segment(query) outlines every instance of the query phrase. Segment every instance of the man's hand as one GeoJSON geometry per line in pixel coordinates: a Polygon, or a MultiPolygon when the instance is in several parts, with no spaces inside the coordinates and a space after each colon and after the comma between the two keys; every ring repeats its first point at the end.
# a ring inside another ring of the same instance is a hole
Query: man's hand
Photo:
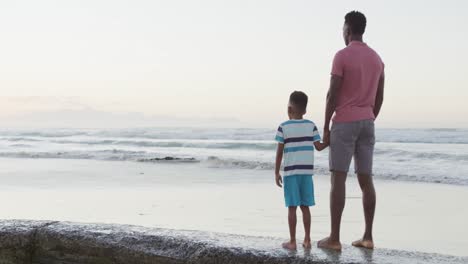
{"type": "Polygon", "coordinates": [[[282,188],[282,182],[283,182],[282,180],[282,176],[278,173],[276,173],[275,177],[276,185],[281,188],[282,188]]]}

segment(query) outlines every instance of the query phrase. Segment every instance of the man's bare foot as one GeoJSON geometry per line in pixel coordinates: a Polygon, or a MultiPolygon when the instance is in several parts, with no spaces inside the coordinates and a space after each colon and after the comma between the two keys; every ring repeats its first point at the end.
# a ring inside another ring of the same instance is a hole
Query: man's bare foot
{"type": "Polygon", "coordinates": [[[309,240],[304,240],[302,244],[302,246],[306,249],[311,249],[312,245],[311,244],[310,238],[309,240]]]}
{"type": "Polygon", "coordinates": [[[338,241],[330,241],[330,238],[328,237],[319,241],[317,244],[319,248],[330,249],[334,250],[341,251],[342,247],[341,243],[338,241]]]}
{"type": "Polygon", "coordinates": [[[367,240],[362,239],[355,241],[351,244],[356,247],[360,247],[368,249],[374,249],[374,244],[372,240],[367,240]]]}
{"type": "Polygon", "coordinates": [[[288,241],[290,242],[286,242],[282,244],[282,246],[284,249],[291,250],[296,250],[297,246],[295,242],[294,242],[288,241]]]}

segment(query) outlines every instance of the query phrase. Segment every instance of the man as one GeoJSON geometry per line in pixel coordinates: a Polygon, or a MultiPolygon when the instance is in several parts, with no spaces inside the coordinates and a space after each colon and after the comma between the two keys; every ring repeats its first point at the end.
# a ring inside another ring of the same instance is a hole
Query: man
{"type": "Polygon", "coordinates": [[[374,120],[378,115],[383,102],[384,84],[384,65],[378,54],[363,42],[363,36],[366,25],[366,18],[362,13],[355,11],[346,14],[343,30],[344,41],[347,47],[337,52],[334,58],[331,76],[330,86],[327,96],[324,131],[324,142],[330,142],[329,163],[331,174],[330,208],[331,216],[331,231],[330,236],[318,242],[319,247],[337,250],[341,250],[340,233],[341,216],[345,205],[345,184],[352,157],[354,157],[354,167],[363,194],[362,198],[365,218],[365,231],[362,238],[352,243],[354,246],[372,249],[374,245],[372,233],[372,229],[376,200],[376,196],[372,178],[372,165],[375,140],[374,131],[374,120]],[[330,133],[330,121],[334,112],[333,123],[330,133]]]}

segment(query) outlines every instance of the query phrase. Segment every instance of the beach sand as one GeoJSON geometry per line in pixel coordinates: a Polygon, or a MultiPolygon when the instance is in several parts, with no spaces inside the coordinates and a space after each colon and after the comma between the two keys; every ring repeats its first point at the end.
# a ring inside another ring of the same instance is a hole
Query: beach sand
{"type": "MultiPolygon", "coordinates": [[[[27,219],[130,224],[154,227],[208,231],[257,236],[269,236],[287,238],[286,210],[282,196],[282,190],[274,186],[273,172],[262,170],[223,169],[208,168],[200,164],[175,164],[169,163],[153,164],[130,162],[42,159],[19,159],[1,158],[0,163],[0,219],[27,219]]],[[[468,213],[464,204],[468,199],[468,188],[461,186],[376,180],[378,199],[374,235],[377,247],[463,256],[467,256],[468,240],[468,213]]],[[[361,235],[363,230],[363,218],[359,187],[354,176],[348,178],[346,207],[343,215],[342,240],[347,244],[361,235]]],[[[325,175],[315,175],[316,205],[312,210],[312,239],[317,240],[327,235],[329,228],[328,203],[329,177],[325,175]]],[[[299,238],[302,233],[302,227],[298,225],[299,238]]]]}

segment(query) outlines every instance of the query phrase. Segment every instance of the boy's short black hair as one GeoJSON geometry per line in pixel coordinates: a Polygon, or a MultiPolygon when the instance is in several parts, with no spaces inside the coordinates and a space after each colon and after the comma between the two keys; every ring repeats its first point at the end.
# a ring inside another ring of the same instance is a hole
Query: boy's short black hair
{"type": "Polygon", "coordinates": [[[298,110],[303,111],[305,112],[307,107],[308,99],[308,97],[304,92],[300,91],[295,91],[291,93],[289,100],[290,103],[296,107],[297,107],[298,110]]]}
{"type": "Polygon", "coordinates": [[[366,26],[366,17],[361,12],[357,11],[351,11],[345,15],[345,24],[347,24],[353,34],[361,35],[364,34],[366,26]]]}

